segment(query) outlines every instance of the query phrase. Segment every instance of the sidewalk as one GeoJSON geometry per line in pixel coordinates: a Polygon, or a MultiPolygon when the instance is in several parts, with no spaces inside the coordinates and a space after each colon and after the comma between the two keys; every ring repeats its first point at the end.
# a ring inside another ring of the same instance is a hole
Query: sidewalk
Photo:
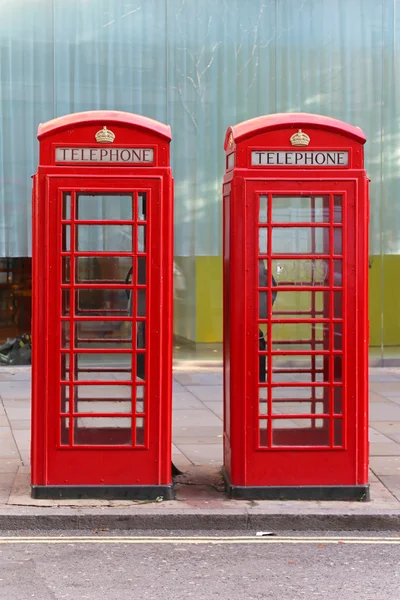
{"type": "Polygon", "coordinates": [[[0,368],[0,529],[43,528],[65,528],[172,529],[246,529],[253,528],[310,530],[315,529],[400,529],[400,368],[374,368],[370,370],[370,432],[371,502],[365,503],[352,502],[256,501],[230,500],[225,496],[219,472],[222,464],[222,371],[218,365],[205,368],[188,362],[179,364],[174,373],[173,422],[173,463],[185,473],[176,480],[176,500],[163,502],[144,502],[93,500],[35,500],[30,497],[29,477],[30,421],[30,367],[0,368]]]}

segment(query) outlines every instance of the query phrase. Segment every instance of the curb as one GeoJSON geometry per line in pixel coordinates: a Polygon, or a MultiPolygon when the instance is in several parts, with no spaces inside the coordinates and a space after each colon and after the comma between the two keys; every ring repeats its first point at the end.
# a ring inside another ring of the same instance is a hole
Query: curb
{"type": "Polygon", "coordinates": [[[134,510],[123,511],[114,509],[90,510],[81,509],[75,510],[59,509],[21,510],[14,509],[0,511],[0,531],[41,530],[117,530],[150,531],[160,530],[213,531],[243,530],[294,531],[400,531],[400,510],[373,512],[350,512],[314,511],[298,513],[290,511],[268,513],[243,509],[222,511],[204,510],[177,510],[160,509],[156,511],[134,510]]]}

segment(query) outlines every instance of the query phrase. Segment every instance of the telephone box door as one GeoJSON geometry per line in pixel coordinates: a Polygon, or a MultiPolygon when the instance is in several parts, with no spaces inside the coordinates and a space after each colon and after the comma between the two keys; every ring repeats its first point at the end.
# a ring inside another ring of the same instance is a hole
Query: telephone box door
{"type": "Polygon", "coordinates": [[[357,354],[354,350],[357,328],[357,274],[364,276],[357,252],[357,246],[368,227],[358,226],[368,218],[365,198],[359,195],[356,207],[356,181],[303,181],[254,180],[245,182],[245,194],[248,199],[247,210],[253,211],[246,221],[246,238],[253,247],[245,256],[249,288],[255,292],[248,295],[246,328],[255,344],[247,346],[247,398],[255,400],[246,404],[246,453],[249,458],[246,468],[246,485],[288,486],[305,485],[345,485],[364,478],[365,450],[354,433],[358,431],[357,420],[365,417],[357,412],[356,395],[362,391],[356,389],[357,354]]]}
{"type": "Polygon", "coordinates": [[[58,392],[48,397],[47,418],[55,426],[46,428],[47,470],[47,485],[132,485],[132,472],[134,467],[136,485],[170,482],[170,462],[159,459],[171,453],[159,433],[163,423],[169,427],[169,417],[159,400],[163,393],[160,384],[162,335],[161,326],[163,256],[162,243],[163,202],[161,178],[107,177],[49,177],[47,178],[48,238],[53,244],[48,256],[47,272],[56,280],[47,289],[52,291],[48,301],[49,388],[58,392]]]}

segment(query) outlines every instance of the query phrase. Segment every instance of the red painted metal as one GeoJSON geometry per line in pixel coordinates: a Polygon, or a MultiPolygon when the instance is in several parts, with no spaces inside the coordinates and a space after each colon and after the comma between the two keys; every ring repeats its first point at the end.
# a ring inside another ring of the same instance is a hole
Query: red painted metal
{"type": "Polygon", "coordinates": [[[39,127],[40,161],[33,185],[33,326],[32,411],[32,486],[167,486],[171,484],[172,325],[173,221],[173,189],[169,145],[171,138],[169,127],[140,116],[110,111],[93,111],[55,119],[39,127]],[[86,148],[115,148],[150,147],[154,153],[152,164],[98,163],[56,164],[55,147],[86,148]],[[96,143],[95,134],[105,126],[115,134],[115,143],[96,143]]]}
{"type": "Polygon", "coordinates": [[[368,330],[367,280],[368,268],[368,182],[363,161],[363,148],[366,138],[360,129],[330,118],[305,114],[266,115],[228,128],[225,139],[227,166],[223,189],[224,315],[224,463],[229,485],[246,488],[301,486],[362,486],[368,483],[368,330]],[[348,164],[337,166],[251,165],[251,151],[289,152],[298,151],[348,151],[348,164]],[[290,137],[300,129],[310,137],[309,146],[300,148],[291,145],[290,137]],[[265,281],[260,280],[259,260],[266,269],[265,281]],[[264,335],[265,349],[259,341],[259,335],[264,335]],[[278,284],[273,287],[271,273],[278,284]]]}

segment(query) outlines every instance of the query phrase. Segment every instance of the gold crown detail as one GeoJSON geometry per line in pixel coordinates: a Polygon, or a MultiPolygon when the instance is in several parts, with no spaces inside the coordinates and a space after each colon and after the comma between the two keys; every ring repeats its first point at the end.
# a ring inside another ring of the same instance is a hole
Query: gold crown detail
{"type": "Polygon", "coordinates": [[[310,137],[300,129],[299,129],[297,133],[293,134],[290,138],[291,144],[294,146],[308,146],[310,142],[310,137]]]}
{"type": "Polygon", "coordinates": [[[110,143],[114,142],[115,136],[115,135],[110,129],[109,131],[105,125],[103,128],[96,133],[95,138],[98,143],[110,143]]]}

